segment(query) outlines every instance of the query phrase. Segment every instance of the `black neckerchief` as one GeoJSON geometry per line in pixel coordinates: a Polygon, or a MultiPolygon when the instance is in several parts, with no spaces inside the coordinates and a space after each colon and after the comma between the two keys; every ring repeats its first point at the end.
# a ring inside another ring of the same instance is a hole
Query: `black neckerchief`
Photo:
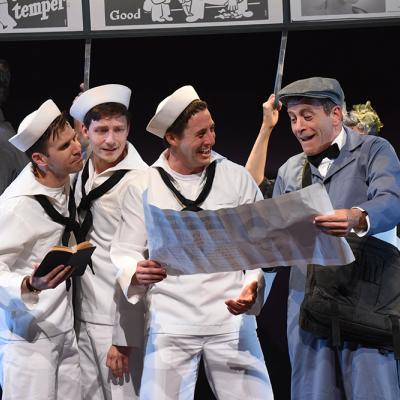
{"type": "MultiPolygon", "coordinates": [[[[73,232],[77,243],[82,242],[82,236],[80,226],[76,219],[76,207],[74,199],[74,194],[71,189],[69,196],[68,207],[69,212],[69,216],[67,217],[64,216],[56,210],[45,195],[37,194],[39,195],[34,195],[35,198],[43,208],[47,215],[55,222],[65,226],[65,228],[62,237],[62,245],[68,246],[71,232],[73,232]]],[[[71,280],[70,278],[66,280],[66,285],[68,291],[71,286],[71,280]]]]}
{"type": "Polygon", "coordinates": [[[93,217],[91,211],[91,205],[94,200],[100,197],[114,187],[123,177],[130,170],[124,169],[118,170],[113,173],[108,179],[99,186],[91,191],[86,195],[85,186],[88,179],[89,173],[89,159],[86,163],[82,172],[81,181],[81,195],[82,193],[81,201],[78,207],[78,212],[80,215],[83,211],[87,211],[81,225],[81,234],[85,239],[93,223],[93,217]]]}
{"type": "Polygon", "coordinates": [[[68,206],[69,214],[68,218],[64,216],[56,210],[45,195],[34,195],[35,199],[39,202],[47,214],[53,221],[65,226],[65,228],[62,237],[62,243],[64,246],[68,246],[69,240],[72,231],[78,244],[81,240],[81,235],[79,223],[76,220],[76,208],[74,198],[72,191],[70,192],[68,206]]]}
{"type": "Polygon", "coordinates": [[[215,174],[216,164],[215,160],[208,165],[206,172],[206,181],[202,190],[196,200],[190,200],[184,197],[175,187],[172,182],[172,177],[161,167],[156,167],[161,177],[166,185],[175,195],[179,201],[184,207],[181,211],[192,211],[197,212],[203,209],[198,206],[203,203],[209,194],[212,186],[215,174]]]}

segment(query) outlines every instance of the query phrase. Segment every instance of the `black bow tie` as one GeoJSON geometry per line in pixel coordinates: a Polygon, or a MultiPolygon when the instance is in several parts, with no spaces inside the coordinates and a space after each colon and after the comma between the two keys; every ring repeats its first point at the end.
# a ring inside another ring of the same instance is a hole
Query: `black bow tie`
{"type": "Polygon", "coordinates": [[[340,152],[338,145],[335,143],[320,153],[315,155],[309,156],[307,157],[308,161],[312,164],[317,168],[318,168],[321,162],[324,158],[335,159],[337,158],[340,152]]]}

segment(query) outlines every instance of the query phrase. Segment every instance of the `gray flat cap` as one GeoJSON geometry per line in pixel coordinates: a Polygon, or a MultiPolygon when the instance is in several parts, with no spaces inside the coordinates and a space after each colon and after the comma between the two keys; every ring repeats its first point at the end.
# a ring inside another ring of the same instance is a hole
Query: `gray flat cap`
{"type": "Polygon", "coordinates": [[[279,100],[286,105],[289,98],[292,97],[305,97],[321,99],[327,98],[331,100],[336,104],[342,106],[344,102],[344,93],[339,83],[336,79],[321,77],[313,77],[306,79],[298,80],[282,88],[278,93],[279,100]]]}

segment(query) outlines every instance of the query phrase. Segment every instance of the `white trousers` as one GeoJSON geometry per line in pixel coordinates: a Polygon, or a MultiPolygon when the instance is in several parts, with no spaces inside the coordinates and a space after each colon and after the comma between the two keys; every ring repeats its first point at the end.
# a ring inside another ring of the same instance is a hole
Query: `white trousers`
{"type": "Polygon", "coordinates": [[[273,399],[273,394],[263,355],[256,332],[254,331],[238,337],[238,333],[202,336],[186,335],[150,334],[147,338],[147,342],[141,388],[141,400],[193,400],[200,358],[203,357],[206,374],[212,391],[219,400],[241,400],[245,399],[258,400],[268,400],[273,399]]]}
{"type": "Polygon", "coordinates": [[[130,373],[120,379],[114,377],[109,369],[106,365],[107,354],[112,343],[113,326],[96,324],[81,321],[77,321],[77,328],[78,346],[80,355],[82,382],[82,400],[134,400],[139,398],[139,393],[141,376],[143,361],[143,348],[132,348],[129,360],[130,368],[130,373]]]}
{"type": "Polygon", "coordinates": [[[2,400],[63,400],[70,399],[77,400],[81,398],[79,355],[74,330],[49,338],[43,338],[30,342],[22,340],[6,341],[0,340],[0,381],[3,392],[2,400]]]}

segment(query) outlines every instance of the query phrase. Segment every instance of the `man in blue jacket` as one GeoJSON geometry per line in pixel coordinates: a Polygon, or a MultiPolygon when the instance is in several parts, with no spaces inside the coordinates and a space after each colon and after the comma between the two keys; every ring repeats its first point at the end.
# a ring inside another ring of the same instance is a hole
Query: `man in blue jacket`
{"type": "MultiPolygon", "coordinates": [[[[308,175],[309,184],[319,182],[325,185],[334,209],[332,214],[315,217],[315,225],[329,235],[346,236],[351,232],[360,236],[371,235],[396,246],[395,226],[400,222],[400,163],[392,146],[384,139],[376,136],[360,135],[343,125],[342,107],[344,102],[344,94],[337,80],[329,78],[314,77],[293,82],[280,90],[278,110],[273,110],[274,95],[269,99],[272,125],[276,124],[280,108],[286,105],[293,133],[301,144],[303,152],[290,158],[279,170],[274,190],[274,196],[300,189],[304,184],[305,175],[308,175]]],[[[305,291],[307,269],[293,266],[290,273],[287,332],[292,370],[292,399],[322,400],[345,399],[377,399],[394,400],[400,398],[398,367],[393,352],[346,342],[340,348],[333,348],[328,340],[299,328],[299,314],[305,291]]]]}

